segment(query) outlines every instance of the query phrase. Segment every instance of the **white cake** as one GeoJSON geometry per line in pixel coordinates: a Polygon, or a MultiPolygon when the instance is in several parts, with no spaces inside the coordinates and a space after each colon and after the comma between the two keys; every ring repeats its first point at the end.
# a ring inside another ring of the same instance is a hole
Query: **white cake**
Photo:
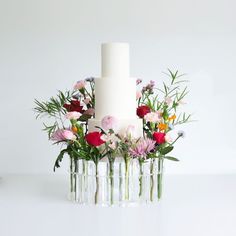
{"type": "Polygon", "coordinates": [[[127,129],[128,126],[131,125],[135,127],[135,136],[138,137],[143,135],[142,126],[142,120],[136,117],[136,81],[134,78],[130,78],[129,71],[129,45],[125,43],[106,43],[102,45],[101,55],[102,63],[102,72],[101,78],[95,78],[95,119],[90,119],[88,123],[88,127],[89,131],[97,130],[94,126],[101,126],[101,121],[104,116],[110,115],[116,117],[118,120],[118,132],[122,132],[127,129]]]}

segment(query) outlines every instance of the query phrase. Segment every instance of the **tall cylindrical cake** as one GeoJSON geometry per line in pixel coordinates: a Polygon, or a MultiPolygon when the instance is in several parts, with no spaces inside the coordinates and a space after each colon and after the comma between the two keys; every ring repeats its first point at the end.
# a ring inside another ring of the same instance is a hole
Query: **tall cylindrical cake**
{"type": "Polygon", "coordinates": [[[134,78],[130,78],[129,71],[129,45],[125,43],[106,43],[102,45],[101,53],[102,69],[101,78],[96,78],[95,83],[95,119],[90,119],[88,125],[90,131],[96,130],[95,126],[101,126],[101,121],[104,116],[110,115],[116,117],[118,120],[118,131],[123,132],[129,125],[133,125],[135,128],[135,136],[142,136],[142,120],[136,117],[136,81],[134,78]]]}

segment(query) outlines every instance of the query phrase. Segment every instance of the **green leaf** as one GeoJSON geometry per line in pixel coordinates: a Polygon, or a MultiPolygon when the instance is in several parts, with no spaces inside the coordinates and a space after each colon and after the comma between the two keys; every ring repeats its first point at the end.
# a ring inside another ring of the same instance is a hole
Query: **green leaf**
{"type": "Polygon", "coordinates": [[[68,150],[67,149],[63,149],[58,156],[55,162],[53,170],[54,170],[55,173],[56,168],[59,168],[60,167],[60,163],[62,160],[64,156],[64,154],[68,152],[68,150]]]}
{"type": "Polygon", "coordinates": [[[86,114],[84,114],[80,116],[79,121],[86,121],[92,117],[93,116],[86,114]]]}
{"type": "Polygon", "coordinates": [[[176,158],[171,156],[164,156],[164,158],[172,161],[180,161],[176,158]]]}
{"type": "Polygon", "coordinates": [[[169,146],[159,149],[159,152],[163,155],[165,155],[173,150],[174,147],[172,146],[169,146]]]}

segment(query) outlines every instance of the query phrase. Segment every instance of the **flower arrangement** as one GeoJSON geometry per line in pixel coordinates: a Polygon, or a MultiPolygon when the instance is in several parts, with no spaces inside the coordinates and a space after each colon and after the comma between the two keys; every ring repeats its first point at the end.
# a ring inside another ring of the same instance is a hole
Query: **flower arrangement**
{"type": "MultiPolygon", "coordinates": [[[[164,160],[178,161],[178,159],[170,155],[175,143],[182,137],[184,137],[184,131],[178,131],[175,134],[175,127],[190,121],[191,116],[177,111],[184,103],[184,99],[188,92],[185,85],[187,81],[182,79],[183,75],[179,75],[178,71],[174,72],[168,70],[168,83],[163,83],[162,88],[157,88],[154,81],[150,81],[147,85],[142,86],[142,80],[138,78],[136,82],[137,88],[136,98],[137,102],[137,116],[143,120],[143,137],[134,137],[134,128],[131,123],[124,132],[117,131],[117,127],[118,121],[116,117],[110,116],[105,116],[102,120],[101,127],[97,127],[98,131],[88,132],[88,120],[94,117],[95,111],[95,79],[91,77],[77,82],[72,90],[64,92],[59,91],[57,96],[49,99],[49,101],[43,102],[35,100],[36,107],[34,109],[38,118],[46,115],[54,122],[49,125],[44,124],[44,129],[48,134],[49,139],[55,144],[62,144],[64,147],[60,152],[55,162],[54,170],[60,167],[60,163],[67,153],[70,158],[71,168],[71,172],[78,171],[77,160],[91,161],[95,164],[96,176],[98,176],[98,165],[101,160],[107,159],[109,164],[109,174],[111,189],[110,195],[111,203],[113,203],[114,187],[114,164],[117,158],[122,157],[125,164],[125,199],[129,199],[129,171],[130,163],[134,160],[138,161],[140,173],[139,181],[140,187],[139,195],[142,196],[143,174],[143,164],[148,161],[150,162],[150,171],[151,179],[153,178],[154,162],[158,163],[157,179],[158,199],[161,199],[162,189],[162,174],[161,170],[164,160]]],[[[95,194],[95,204],[98,200],[98,182],[95,194]]],[[[151,187],[150,199],[152,200],[153,196],[151,187]]],[[[74,176],[71,175],[71,181],[74,176]]]]}

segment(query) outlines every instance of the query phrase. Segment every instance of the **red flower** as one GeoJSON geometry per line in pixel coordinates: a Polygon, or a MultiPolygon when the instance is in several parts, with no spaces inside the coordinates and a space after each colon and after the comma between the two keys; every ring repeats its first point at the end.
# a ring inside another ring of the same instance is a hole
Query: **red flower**
{"type": "Polygon", "coordinates": [[[144,105],[138,107],[136,112],[139,117],[142,118],[146,115],[146,114],[151,112],[151,110],[148,106],[144,105]]]}
{"type": "Polygon", "coordinates": [[[84,107],[80,105],[80,101],[76,100],[72,100],[71,99],[70,104],[64,104],[63,107],[69,112],[70,112],[74,111],[82,113],[84,112],[83,108],[84,107]]]}
{"type": "Polygon", "coordinates": [[[153,135],[153,139],[157,142],[155,143],[160,144],[165,143],[165,135],[167,134],[160,132],[154,132],[153,135]]]}
{"type": "Polygon", "coordinates": [[[104,143],[106,142],[102,140],[101,137],[102,134],[99,132],[91,132],[89,133],[86,135],[85,134],[85,138],[88,144],[92,146],[99,146],[104,143]]]}

